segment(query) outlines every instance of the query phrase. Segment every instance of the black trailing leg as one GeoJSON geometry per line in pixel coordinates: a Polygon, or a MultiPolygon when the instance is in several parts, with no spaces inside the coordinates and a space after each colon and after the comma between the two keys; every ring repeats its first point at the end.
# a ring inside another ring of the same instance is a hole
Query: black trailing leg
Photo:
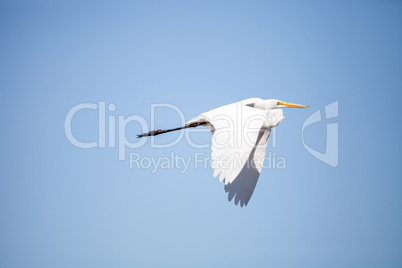
{"type": "Polygon", "coordinates": [[[189,128],[196,127],[208,124],[208,122],[201,122],[199,123],[195,123],[191,124],[181,127],[171,129],[163,130],[154,130],[147,133],[144,133],[136,136],[138,137],[136,138],[140,138],[148,136],[155,136],[161,134],[166,133],[183,129],[189,128]]]}

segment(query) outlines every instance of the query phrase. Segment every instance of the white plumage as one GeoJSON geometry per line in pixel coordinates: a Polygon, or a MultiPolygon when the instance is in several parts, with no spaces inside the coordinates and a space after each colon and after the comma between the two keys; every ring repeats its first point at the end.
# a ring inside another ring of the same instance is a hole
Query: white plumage
{"type": "Polygon", "coordinates": [[[190,127],[207,126],[213,135],[212,138],[212,152],[211,156],[212,160],[211,164],[214,171],[214,177],[219,176],[219,181],[226,183],[224,188],[228,195],[229,202],[235,197],[235,204],[247,205],[253,193],[259,177],[263,164],[268,140],[271,132],[271,128],[276,127],[283,119],[283,112],[280,108],[290,107],[297,108],[308,108],[307,106],[283,102],[275,99],[265,100],[257,98],[252,98],[217,108],[199,115],[199,117],[188,122],[182,127],[166,130],[158,130],[139,135],[137,137],[153,136],[190,127]]]}
{"type": "Polygon", "coordinates": [[[212,167],[214,170],[214,177],[219,176],[219,182],[225,182],[225,191],[229,193],[228,196],[230,202],[235,195],[235,204],[247,205],[255,188],[262,168],[269,136],[271,131],[271,127],[275,126],[283,120],[283,115],[282,110],[265,110],[266,102],[261,99],[253,98],[227,105],[201,114],[196,122],[209,122],[208,126],[213,134],[212,139],[212,167]]]}

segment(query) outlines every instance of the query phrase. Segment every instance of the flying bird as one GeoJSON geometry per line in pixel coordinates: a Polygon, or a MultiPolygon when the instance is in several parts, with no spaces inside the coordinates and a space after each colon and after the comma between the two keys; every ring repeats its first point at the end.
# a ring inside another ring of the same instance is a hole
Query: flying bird
{"type": "Polygon", "coordinates": [[[228,200],[231,201],[234,197],[236,205],[247,206],[256,186],[263,164],[266,148],[271,131],[271,129],[283,121],[283,112],[281,108],[309,108],[308,106],[290,103],[274,99],[265,100],[258,98],[252,98],[217,108],[201,114],[195,119],[188,121],[184,126],[176,128],[164,130],[155,130],[136,136],[139,138],[149,136],[154,136],[183,129],[201,126],[206,126],[212,132],[212,144],[211,165],[214,170],[214,177],[219,176],[219,181],[225,183],[224,189],[228,194],[228,200]]]}

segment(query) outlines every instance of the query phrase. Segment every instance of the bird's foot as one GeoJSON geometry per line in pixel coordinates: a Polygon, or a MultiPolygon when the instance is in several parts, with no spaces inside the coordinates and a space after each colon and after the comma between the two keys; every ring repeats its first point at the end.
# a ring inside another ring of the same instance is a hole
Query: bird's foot
{"type": "Polygon", "coordinates": [[[138,138],[149,136],[154,136],[159,134],[164,133],[164,131],[159,129],[160,130],[154,130],[147,133],[142,133],[144,134],[137,135],[137,139],[138,138]]]}

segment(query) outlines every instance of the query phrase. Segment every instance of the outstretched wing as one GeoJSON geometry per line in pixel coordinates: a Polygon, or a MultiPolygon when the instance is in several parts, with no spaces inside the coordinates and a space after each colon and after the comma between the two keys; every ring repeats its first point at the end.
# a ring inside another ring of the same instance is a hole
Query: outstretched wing
{"type": "MultiPolygon", "coordinates": [[[[212,166],[214,169],[214,177],[220,176],[219,181],[224,181],[226,185],[231,184],[241,172],[248,161],[251,155],[255,155],[257,152],[255,148],[258,143],[258,138],[262,139],[264,135],[260,136],[260,132],[265,133],[263,126],[267,116],[266,111],[246,106],[243,101],[218,108],[200,115],[200,119],[206,120],[211,124],[210,128],[213,134],[212,141],[212,166]]],[[[264,156],[265,154],[265,146],[264,148],[264,156]]]]}
{"type": "Polygon", "coordinates": [[[266,150],[266,148],[270,134],[270,128],[260,132],[256,142],[255,146],[252,150],[250,155],[246,163],[243,168],[239,174],[232,183],[227,184],[224,188],[226,193],[228,191],[228,200],[231,201],[235,196],[235,202],[236,206],[240,201],[241,208],[243,205],[247,205],[253,193],[255,188],[262,168],[266,150]]]}

